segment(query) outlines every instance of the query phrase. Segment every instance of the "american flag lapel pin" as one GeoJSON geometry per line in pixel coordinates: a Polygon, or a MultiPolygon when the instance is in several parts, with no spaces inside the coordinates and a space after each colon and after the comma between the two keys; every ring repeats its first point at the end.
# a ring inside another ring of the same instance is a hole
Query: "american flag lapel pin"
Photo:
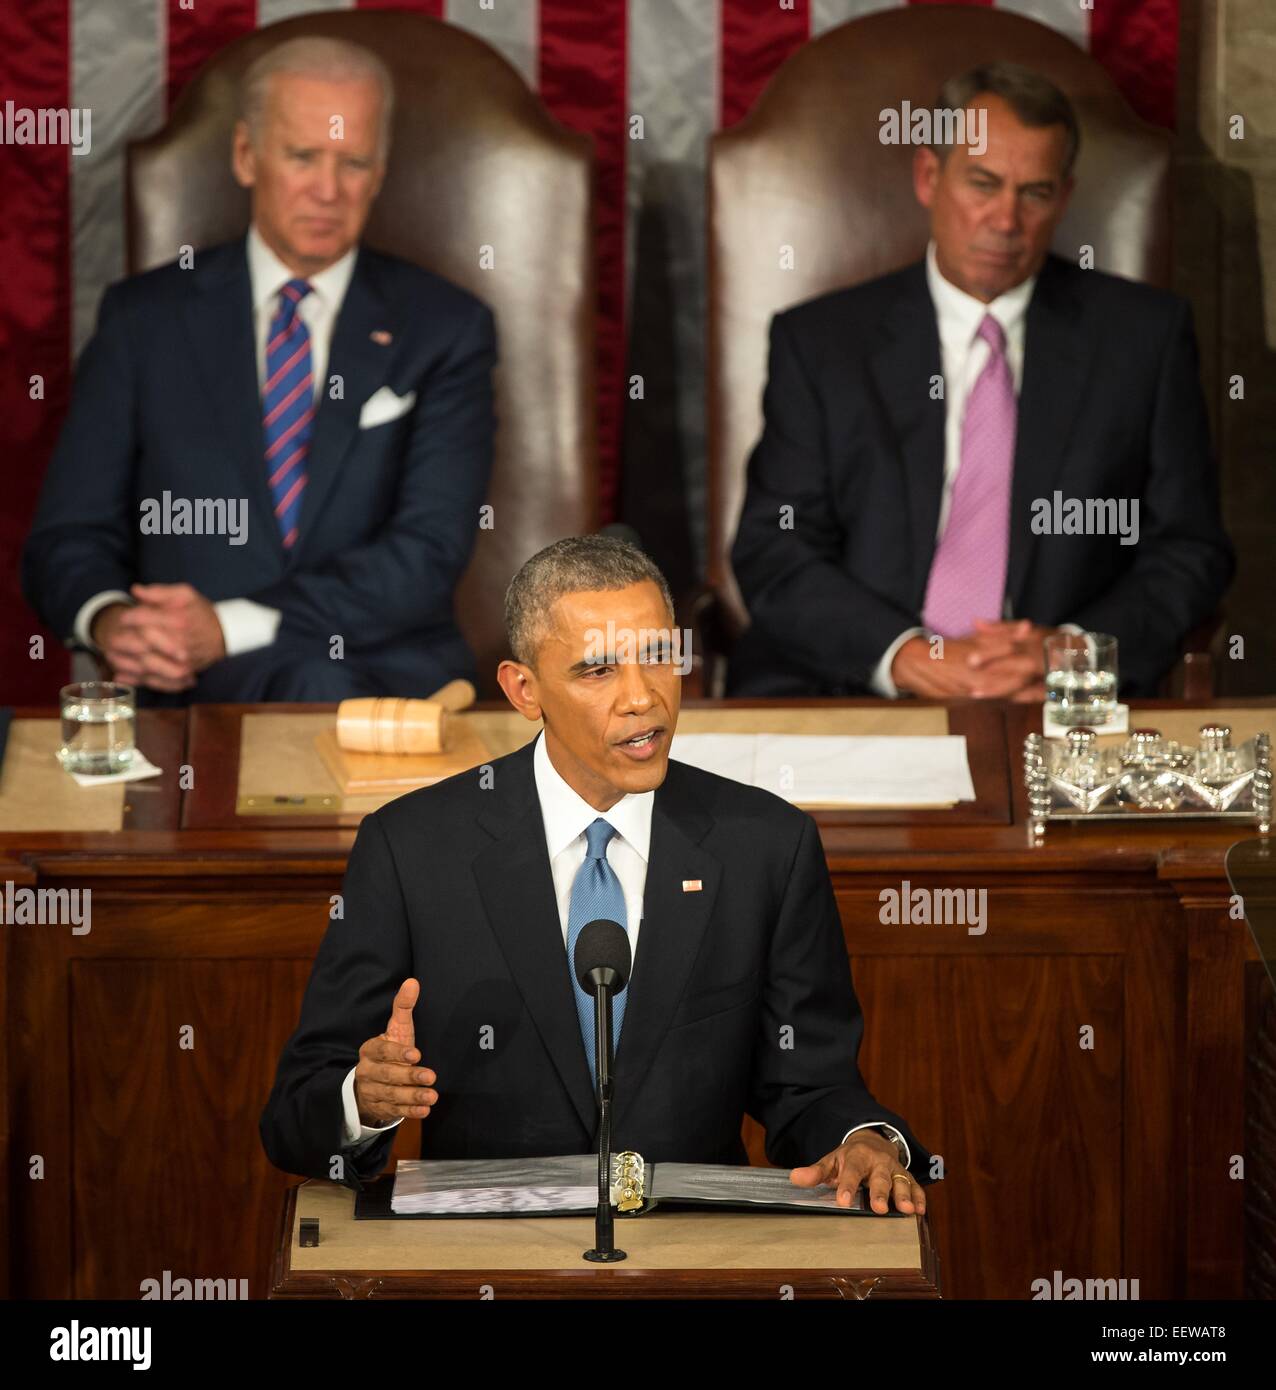
{"type": "Polygon", "coordinates": [[[392,341],[392,335],[388,330],[379,329],[371,332],[370,337],[373,342],[382,346],[388,346],[392,341]]]}
{"type": "Polygon", "coordinates": [[[693,880],[682,880],[682,891],[686,893],[702,891],[702,881],[698,879],[693,880]]]}

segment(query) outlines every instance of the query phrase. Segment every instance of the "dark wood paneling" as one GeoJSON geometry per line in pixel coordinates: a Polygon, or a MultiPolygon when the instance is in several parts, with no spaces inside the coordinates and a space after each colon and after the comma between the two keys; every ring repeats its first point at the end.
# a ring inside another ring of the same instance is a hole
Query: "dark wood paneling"
{"type": "Polygon", "coordinates": [[[1276,1299],[1276,992],[1265,967],[1257,962],[1246,966],[1246,1093],[1247,1101],[1246,1132],[1245,1220],[1246,1235],[1244,1297],[1269,1301],[1276,1299]]]}
{"type": "MultiPolygon", "coordinates": [[[[254,1215],[276,1209],[288,1181],[264,1160],[256,1120],[283,1044],[294,1028],[310,962],[297,960],[95,960],[71,965],[71,1005],[76,1024],[71,1040],[74,1221],[77,1256],[73,1291],[76,1297],[139,1297],[143,1279],[172,1277],[246,1279],[249,1297],[265,1297],[272,1253],[270,1225],[254,1215]]],[[[260,919],[296,911],[313,920],[313,909],[288,903],[257,908],[260,919]]],[[[266,934],[271,923],[259,919],[255,925],[266,934]]]]}
{"type": "Polygon", "coordinates": [[[1229,918],[1230,890],[1224,882],[1212,893],[1203,885],[1185,885],[1186,941],[1186,1090],[1192,1101],[1185,1116],[1186,1224],[1185,1296],[1192,1298],[1240,1298],[1243,1293],[1243,1250],[1245,1183],[1229,1174],[1235,1156],[1245,1153],[1245,1001],[1244,978],[1247,946],[1252,947],[1244,922],[1229,918]]]}
{"type": "MultiPolygon", "coordinates": [[[[1227,1179],[1227,1158],[1246,1151],[1244,977],[1257,955],[1244,922],[1232,918],[1223,858],[1244,827],[1190,822],[1052,826],[1043,845],[1031,845],[1018,812],[1010,822],[819,819],[868,1027],[860,1063],[872,1089],[946,1159],[946,1182],[929,1189],[929,1210],[946,1262],[945,1293],[1027,1296],[1031,1277],[1139,1277],[1141,1297],[1240,1293],[1247,1184],[1227,1179]],[[926,887],[988,889],[988,932],[975,938],[959,927],[886,926],[878,919],[880,889],[908,881],[926,887]],[[1076,1046],[1082,1022],[1096,1027],[1094,1052],[1076,1046]]],[[[9,1178],[14,1292],[42,1295],[136,1296],[140,1278],[170,1270],[249,1279],[252,1292],[264,1289],[283,1176],[271,1171],[257,1141],[257,1121],[354,835],[350,828],[286,826],[177,830],[174,824],[110,835],[5,835],[0,853],[20,857],[41,886],[93,888],[92,933],[7,930],[9,1093],[9,1178]],[[195,1054],[177,1052],[174,1022],[196,1024],[195,1054]],[[44,1156],[45,1180],[29,1181],[31,1153],[44,1156]]],[[[998,752],[1017,796],[1022,725],[1032,712],[1006,708],[1007,744],[998,752]]],[[[400,1156],[418,1151],[420,1124],[398,1136],[400,1156]]],[[[746,1125],[751,1155],[760,1157],[760,1133],[746,1125]]]]}
{"type": "MultiPolygon", "coordinates": [[[[10,925],[4,912],[0,912],[0,1299],[7,1299],[20,1281],[20,1274],[10,1268],[16,1246],[12,1240],[11,1187],[18,1191],[13,1175],[21,1166],[20,1156],[11,1146],[10,1059],[8,1019],[11,970],[11,934],[23,928],[10,925]]],[[[9,861],[0,861],[0,892],[4,892],[4,883],[11,881],[16,888],[34,886],[36,876],[25,866],[9,861]]]]}
{"type": "Polygon", "coordinates": [[[1092,1132],[1118,1134],[1121,1120],[1122,970],[1119,958],[1098,956],[1065,958],[1004,956],[985,959],[922,959],[901,970],[896,962],[878,958],[856,961],[857,987],[872,1004],[861,1063],[877,1098],[901,1109],[943,1163],[943,1184],[929,1188],[928,1210],[939,1248],[945,1252],[945,1293],[951,1297],[1028,1298],[1032,1280],[1057,1268],[1079,1275],[1123,1273],[1119,1212],[1123,1168],[1113,1147],[1093,1144],[1092,1132]],[[1078,1032],[1083,1021],[1095,1028],[1095,1052],[1081,1052],[1078,1032]]]}
{"type": "MultiPolygon", "coordinates": [[[[283,1043],[296,1025],[302,991],[327,918],[328,897],[340,884],[319,859],[309,880],[273,878],[269,862],[259,860],[251,877],[232,859],[227,877],[175,881],[96,879],[91,932],[83,938],[46,930],[14,940],[11,1015],[16,1054],[13,1123],[26,1148],[46,1159],[46,1181],[26,1185],[12,1224],[21,1267],[14,1284],[29,1297],[138,1298],[140,1280],[163,1275],[248,1278],[252,1296],[264,1296],[271,1272],[273,1216],[288,1180],[267,1163],[256,1128],[283,1043]],[[181,1049],[179,1029],[193,1026],[194,1049],[181,1049]]],[[[93,866],[73,861],[66,876],[47,872],[42,881],[51,886],[94,879],[93,866]]],[[[9,1170],[16,1182],[23,1166],[15,1159],[9,1170]]]]}

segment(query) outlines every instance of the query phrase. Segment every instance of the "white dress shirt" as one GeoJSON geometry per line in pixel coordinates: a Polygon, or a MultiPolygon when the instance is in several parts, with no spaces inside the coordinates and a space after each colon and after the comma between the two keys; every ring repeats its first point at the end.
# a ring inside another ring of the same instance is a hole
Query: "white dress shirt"
{"type": "MultiPolygon", "coordinates": [[[[961,438],[965,407],[972,388],[987,361],[991,349],[976,333],[985,314],[991,313],[1005,331],[1007,359],[1017,396],[1021,387],[1024,360],[1027,308],[1037,279],[1034,275],[986,304],[947,281],[938,268],[935,242],[931,239],[926,252],[926,275],[929,292],[936,311],[944,386],[945,416],[943,480],[936,543],[942,537],[947,521],[953,487],[961,462],[961,438]]],[[[929,635],[923,626],[904,630],[885,651],[870,680],[870,688],[877,694],[895,699],[899,693],[891,678],[891,665],[900,647],[911,637],[929,635]]],[[[1003,617],[1011,617],[1008,607],[1003,610],[1003,617]]]]}
{"type": "MultiPolygon", "coordinates": [[[[633,957],[636,964],[649,852],[654,792],[627,794],[604,813],[589,805],[562,777],[549,758],[543,732],[537,736],[533,757],[533,768],[565,951],[571,894],[574,878],[585,860],[587,849],[586,829],[601,815],[616,831],[607,845],[606,858],[620,881],[627,908],[627,930],[633,957]]],[[[348,1146],[370,1140],[401,1123],[397,1120],[388,1126],[370,1127],[360,1123],[354,1091],[355,1068],[350,1069],[343,1083],[344,1138],[348,1146]]],[[[905,1150],[905,1168],[910,1160],[905,1139],[892,1126],[870,1121],[851,1130],[882,1127],[898,1138],[905,1150]]]]}
{"type": "MultiPolygon", "coordinates": [[[[314,395],[316,403],[324,386],[333,330],[352,276],[358,249],[354,246],[337,261],[307,279],[313,290],[298,305],[297,313],[309,331],[314,395]]],[[[295,274],[271,251],[253,224],[247,233],[246,246],[254,321],[255,355],[259,392],[266,382],[266,351],[269,325],[278,309],[281,289],[295,274]]],[[[274,643],[281,616],[278,610],[239,597],[214,603],[228,657],[274,643]]],[[[74,624],[74,635],[81,644],[92,649],[91,628],[98,611],[112,603],[133,601],[124,591],[105,591],[89,598],[78,611],[74,624]]]]}

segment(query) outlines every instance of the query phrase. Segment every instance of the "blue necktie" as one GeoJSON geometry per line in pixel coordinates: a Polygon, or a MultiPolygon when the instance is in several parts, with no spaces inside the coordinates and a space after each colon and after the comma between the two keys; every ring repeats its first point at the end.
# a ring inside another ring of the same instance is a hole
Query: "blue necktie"
{"type": "MultiPolygon", "coordinates": [[[[576,942],[585,925],[599,919],[615,921],[627,932],[627,912],[622,887],[606,856],[607,846],[616,829],[600,816],[586,830],[587,854],[573,881],[568,916],[567,953],[581,1031],[592,1081],[597,1086],[595,1057],[594,998],[583,989],[576,976],[574,963],[576,942]]],[[[627,996],[627,987],[612,997],[612,1030],[613,1050],[618,1044],[627,996]]]]}
{"type": "Polygon", "coordinates": [[[273,504],[284,547],[290,549],[297,539],[302,494],[307,478],[305,466],[313,419],[313,385],[310,334],[297,309],[302,299],[312,291],[309,282],[299,278],[290,280],[280,290],[279,307],[269,326],[266,356],[266,381],[263,393],[263,423],[266,447],[266,463],[273,504]]]}

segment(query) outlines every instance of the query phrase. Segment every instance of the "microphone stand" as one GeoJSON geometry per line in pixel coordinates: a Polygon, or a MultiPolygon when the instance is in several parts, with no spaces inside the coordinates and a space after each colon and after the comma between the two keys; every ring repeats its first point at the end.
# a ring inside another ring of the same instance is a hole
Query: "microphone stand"
{"type": "Polygon", "coordinates": [[[598,1156],[598,1202],[595,1223],[595,1247],[583,1253],[584,1260],[601,1263],[618,1262],[627,1258],[627,1252],[614,1248],[614,1218],[610,1198],[612,1065],[611,1011],[612,1007],[611,990],[607,984],[598,983],[595,990],[595,1028],[597,1089],[596,1093],[599,1105],[598,1156]]]}

